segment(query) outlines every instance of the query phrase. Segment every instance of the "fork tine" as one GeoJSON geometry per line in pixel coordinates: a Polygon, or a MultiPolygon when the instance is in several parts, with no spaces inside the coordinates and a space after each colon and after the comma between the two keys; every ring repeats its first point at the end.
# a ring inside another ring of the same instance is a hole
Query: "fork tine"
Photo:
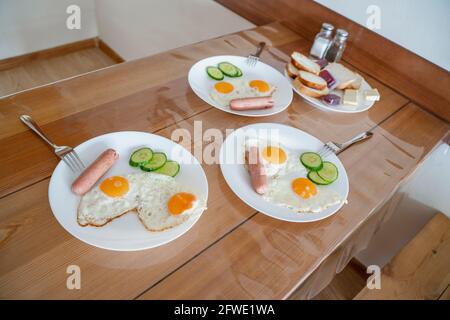
{"type": "Polygon", "coordinates": [[[72,172],[76,173],[76,171],[72,165],[71,164],[66,157],[67,156],[64,156],[60,158],[64,161],[64,162],[70,169],[72,172]]]}
{"type": "Polygon", "coordinates": [[[73,150],[73,154],[78,161],[78,164],[79,162],[81,168],[84,169],[85,167],[84,163],[83,162],[80,158],[75,150],[73,150]]]}
{"type": "Polygon", "coordinates": [[[319,150],[318,154],[322,157],[322,158],[327,156],[334,151],[326,144],[319,150]]]}
{"type": "Polygon", "coordinates": [[[82,165],[80,163],[75,156],[73,151],[70,152],[66,155],[71,159],[72,163],[77,170],[78,171],[82,171],[83,169],[82,165]]]}
{"type": "Polygon", "coordinates": [[[76,162],[73,158],[70,152],[68,153],[64,156],[74,169],[76,171],[74,171],[75,173],[79,171],[80,170],[79,167],[78,167],[76,162]]]}

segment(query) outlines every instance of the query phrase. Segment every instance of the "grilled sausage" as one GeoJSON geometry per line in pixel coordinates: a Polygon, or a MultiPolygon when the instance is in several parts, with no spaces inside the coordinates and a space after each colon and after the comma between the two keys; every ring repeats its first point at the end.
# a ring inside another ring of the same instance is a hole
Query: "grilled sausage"
{"type": "Polygon", "coordinates": [[[262,164],[259,153],[258,147],[250,147],[249,151],[246,153],[246,157],[248,166],[248,169],[250,176],[253,188],[259,194],[264,194],[267,189],[267,177],[265,173],[265,170],[262,164]]]}
{"type": "Polygon", "coordinates": [[[266,109],[271,108],[274,106],[274,101],[272,97],[273,96],[268,96],[264,97],[244,98],[234,99],[230,101],[230,109],[237,111],[254,110],[266,109]]]}
{"type": "Polygon", "coordinates": [[[118,153],[112,149],[107,149],[88,167],[83,171],[77,179],[73,182],[71,191],[78,195],[83,195],[91,189],[94,185],[112,166],[119,157],[118,153]]]}

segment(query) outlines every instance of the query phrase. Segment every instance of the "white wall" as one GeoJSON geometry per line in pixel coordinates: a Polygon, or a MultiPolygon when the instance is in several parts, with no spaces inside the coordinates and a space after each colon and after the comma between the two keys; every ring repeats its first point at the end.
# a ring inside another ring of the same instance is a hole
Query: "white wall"
{"type": "Polygon", "coordinates": [[[369,5],[377,5],[381,10],[381,29],[374,31],[396,43],[414,52],[420,56],[450,71],[450,0],[314,0],[317,2],[331,9],[364,26],[365,26],[368,16],[366,10],[369,5]]]}
{"type": "Polygon", "coordinates": [[[101,39],[105,42],[127,61],[161,52],[178,47],[246,29],[253,27],[251,23],[211,0],[129,0],[125,1],[117,0],[95,0],[99,32],[101,39]]]}
{"type": "Polygon", "coordinates": [[[0,0],[0,59],[37,51],[89,38],[96,37],[98,33],[95,19],[94,4],[94,0],[0,0]],[[72,4],[80,5],[81,10],[81,30],[69,30],[66,26],[66,20],[69,15],[66,12],[66,8],[72,4]]]}

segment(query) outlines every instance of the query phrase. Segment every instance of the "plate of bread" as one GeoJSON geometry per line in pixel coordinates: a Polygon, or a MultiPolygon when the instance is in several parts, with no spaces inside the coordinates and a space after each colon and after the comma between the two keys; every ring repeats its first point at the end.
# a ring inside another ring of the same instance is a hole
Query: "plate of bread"
{"type": "Polygon", "coordinates": [[[330,63],[324,59],[320,60],[313,60],[298,52],[292,52],[290,61],[285,68],[285,75],[289,78],[294,91],[297,93],[311,104],[319,108],[336,112],[347,113],[356,113],[366,111],[372,107],[376,101],[379,101],[380,97],[378,90],[371,87],[362,76],[339,63],[334,62],[330,63]]]}

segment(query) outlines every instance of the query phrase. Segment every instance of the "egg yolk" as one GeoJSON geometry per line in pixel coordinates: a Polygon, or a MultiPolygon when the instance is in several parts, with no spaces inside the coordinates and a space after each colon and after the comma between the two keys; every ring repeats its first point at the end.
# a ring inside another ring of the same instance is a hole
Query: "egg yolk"
{"type": "Polygon", "coordinates": [[[104,180],[100,185],[100,190],[105,194],[110,197],[118,197],[122,196],[128,192],[129,188],[129,184],[127,179],[123,177],[119,176],[114,176],[104,180]]]}
{"type": "Polygon", "coordinates": [[[250,87],[257,89],[260,92],[268,92],[270,88],[269,84],[267,82],[260,80],[253,80],[249,82],[250,87]]]}
{"type": "Polygon", "coordinates": [[[308,199],[317,194],[317,190],[315,185],[309,180],[305,178],[298,178],[292,181],[292,189],[296,194],[304,199],[308,199]]]}
{"type": "Polygon", "coordinates": [[[219,82],[214,85],[215,90],[219,92],[219,93],[226,94],[232,92],[234,89],[233,85],[228,82],[226,82],[222,81],[224,82],[219,82]]]}
{"type": "Polygon", "coordinates": [[[174,195],[169,199],[168,204],[168,209],[170,214],[174,215],[178,215],[193,207],[193,205],[196,200],[196,199],[195,195],[189,193],[183,192],[181,192],[174,195]]]}
{"type": "Polygon", "coordinates": [[[262,155],[264,159],[270,163],[275,164],[281,164],[285,162],[286,160],[286,154],[284,150],[278,147],[272,146],[266,146],[262,151],[262,155]]]}

